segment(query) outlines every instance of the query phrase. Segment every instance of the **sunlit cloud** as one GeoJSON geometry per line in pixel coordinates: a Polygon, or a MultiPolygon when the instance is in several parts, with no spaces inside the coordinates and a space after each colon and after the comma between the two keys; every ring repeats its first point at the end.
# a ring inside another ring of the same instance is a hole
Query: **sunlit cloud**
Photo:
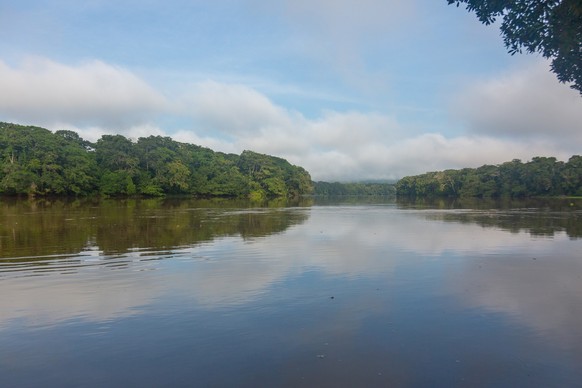
{"type": "Polygon", "coordinates": [[[120,134],[134,141],[135,141],[141,137],[156,136],[169,136],[166,131],[151,123],[137,124],[129,124],[125,127],[84,126],[78,126],[67,123],[57,122],[48,126],[52,130],[69,130],[78,133],[80,137],[91,142],[95,142],[100,139],[103,135],[109,135],[120,134]]]}
{"type": "Polygon", "coordinates": [[[209,80],[195,84],[181,96],[177,102],[178,109],[182,110],[181,113],[192,117],[200,131],[208,130],[214,133],[218,132],[225,135],[238,136],[251,135],[265,127],[285,125],[289,118],[284,109],[275,105],[265,96],[252,88],[238,84],[226,84],[209,80]]]}
{"type": "Polygon", "coordinates": [[[130,71],[97,61],[89,62],[75,67],[37,58],[16,68],[0,62],[0,77],[8,92],[0,96],[0,115],[27,124],[43,125],[52,130],[65,129],[77,131],[84,139],[95,141],[104,134],[118,133],[134,140],[152,135],[169,136],[178,141],[201,145],[217,151],[238,154],[246,149],[281,157],[307,169],[315,180],[346,181],[378,179],[396,179],[408,175],[451,168],[476,167],[485,164],[497,164],[517,158],[526,161],[535,156],[555,156],[564,161],[582,147],[582,141],[578,135],[582,121],[582,100],[564,85],[557,84],[544,66],[540,65],[476,84],[461,91],[457,102],[451,109],[469,130],[454,136],[408,126],[395,115],[378,111],[324,110],[312,117],[274,102],[269,96],[247,85],[206,80],[185,85],[181,91],[168,97],[130,71]],[[168,128],[163,127],[164,120],[179,124],[168,128]],[[550,136],[545,128],[551,125],[553,129],[550,136]],[[155,117],[165,117],[159,123],[155,117]]]}
{"type": "Polygon", "coordinates": [[[517,158],[527,160],[536,155],[551,155],[566,159],[569,155],[557,143],[537,138],[528,139],[496,138],[484,133],[471,133],[452,137],[430,132],[417,134],[393,116],[376,112],[349,112],[324,111],[316,118],[307,118],[299,112],[279,106],[258,91],[243,85],[212,82],[204,82],[192,88],[187,97],[180,100],[189,102],[184,108],[193,119],[197,129],[180,131],[177,135],[181,141],[190,140],[221,151],[238,153],[246,149],[284,157],[294,164],[301,165],[311,172],[314,179],[346,181],[368,179],[393,179],[408,175],[449,168],[477,167],[484,164],[496,164],[517,158]]]}
{"type": "Polygon", "coordinates": [[[96,126],[112,128],[125,127],[137,123],[143,123],[167,107],[165,98],[145,82],[130,71],[98,61],[88,61],[76,66],[61,64],[45,58],[34,57],[28,59],[16,66],[11,66],[0,60],[0,82],[2,89],[0,96],[0,114],[6,118],[25,123],[35,123],[49,125],[63,122],[78,126],[96,126]]]}
{"type": "Polygon", "coordinates": [[[559,83],[554,74],[550,72],[548,61],[540,60],[518,69],[514,69],[498,76],[475,82],[461,92],[453,102],[451,109],[465,124],[469,130],[476,133],[499,137],[513,138],[526,143],[533,137],[546,140],[565,148],[578,149],[582,146],[582,100],[578,92],[571,89],[568,85],[559,83]]]}

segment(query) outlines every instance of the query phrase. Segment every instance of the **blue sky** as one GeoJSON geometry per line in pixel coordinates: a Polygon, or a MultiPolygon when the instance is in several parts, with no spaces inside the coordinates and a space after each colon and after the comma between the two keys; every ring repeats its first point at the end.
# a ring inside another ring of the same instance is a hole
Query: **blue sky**
{"type": "Polygon", "coordinates": [[[0,1],[0,120],[49,128],[75,130],[86,139],[95,140],[104,133],[118,133],[136,140],[139,136],[160,135],[226,152],[240,153],[244,149],[280,156],[306,168],[316,180],[392,179],[433,170],[494,164],[520,157],[524,162],[534,156],[556,156],[563,161],[582,150],[582,97],[549,72],[548,62],[537,55],[507,55],[496,26],[483,26],[465,9],[447,5],[446,0],[338,0],[224,1],[92,0],[0,1]]]}

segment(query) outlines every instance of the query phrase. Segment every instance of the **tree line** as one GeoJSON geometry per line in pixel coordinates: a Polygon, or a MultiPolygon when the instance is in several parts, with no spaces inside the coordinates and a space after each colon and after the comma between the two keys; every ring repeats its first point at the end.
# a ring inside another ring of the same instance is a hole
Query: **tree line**
{"type": "Polygon", "coordinates": [[[364,183],[366,182],[348,183],[318,181],[314,183],[314,189],[313,194],[317,196],[391,196],[395,195],[394,184],[390,183],[364,183]]]}
{"type": "Polygon", "coordinates": [[[169,137],[155,136],[141,137],[135,142],[121,135],[104,135],[95,143],[84,140],[76,132],[65,130],[53,132],[43,128],[6,123],[0,123],[0,195],[77,196],[101,195],[106,196],[143,196],[186,195],[198,197],[241,197],[259,200],[278,197],[296,197],[313,192],[310,174],[301,167],[292,165],[285,159],[244,150],[241,155],[227,154],[196,145],[174,141],[169,137]]]}
{"type": "Polygon", "coordinates": [[[548,196],[582,196],[582,156],[574,155],[566,162],[559,161],[554,157],[534,157],[531,161],[524,163],[517,159],[498,165],[486,165],[476,168],[469,168],[431,172],[419,175],[404,177],[396,183],[396,194],[401,197],[505,197],[518,198],[548,196]]]}

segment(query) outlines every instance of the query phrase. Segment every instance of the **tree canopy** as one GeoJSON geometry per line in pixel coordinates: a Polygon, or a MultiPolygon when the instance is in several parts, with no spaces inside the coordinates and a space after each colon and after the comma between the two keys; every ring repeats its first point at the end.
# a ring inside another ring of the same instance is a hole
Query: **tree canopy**
{"type": "Polygon", "coordinates": [[[395,196],[395,187],[393,183],[376,183],[356,182],[348,183],[332,182],[318,181],[314,183],[314,190],[313,194],[317,196],[395,196]]]}
{"type": "Polygon", "coordinates": [[[524,50],[529,53],[540,53],[544,57],[552,60],[551,68],[561,82],[572,83],[571,88],[578,90],[582,95],[582,1],[578,0],[447,0],[449,4],[454,4],[458,6],[463,3],[469,11],[473,11],[481,22],[487,25],[494,23],[499,18],[503,19],[500,27],[504,42],[510,54],[520,53],[524,50]]]}
{"type": "Polygon", "coordinates": [[[280,158],[244,150],[241,155],[226,154],[196,145],[177,142],[168,137],[155,136],[143,137],[133,141],[121,135],[104,135],[94,144],[84,140],[73,131],[58,131],[54,133],[39,127],[0,123],[0,195],[63,195],[84,196],[98,194],[105,196],[162,196],[168,194],[188,195],[198,197],[245,197],[257,199],[280,197],[295,197],[312,192],[311,177],[307,171],[280,158]]]}
{"type": "Polygon", "coordinates": [[[515,198],[549,196],[582,196],[582,156],[574,155],[566,162],[562,162],[553,157],[534,157],[531,161],[524,163],[517,159],[498,165],[485,165],[478,168],[467,168],[460,170],[446,170],[405,177],[398,181],[396,185],[397,195],[403,197],[511,197],[515,198]]]}

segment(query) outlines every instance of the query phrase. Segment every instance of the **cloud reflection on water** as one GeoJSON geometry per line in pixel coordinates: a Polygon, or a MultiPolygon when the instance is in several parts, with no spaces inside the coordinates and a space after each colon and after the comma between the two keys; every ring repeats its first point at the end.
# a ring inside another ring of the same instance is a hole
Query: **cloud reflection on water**
{"type": "MultiPolygon", "coordinates": [[[[69,274],[54,272],[45,276],[0,278],[2,313],[0,317],[0,327],[15,323],[33,326],[50,325],[69,320],[107,321],[154,311],[156,306],[178,300],[191,308],[210,310],[240,306],[268,298],[270,290],[291,278],[315,272],[329,278],[340,278],[349,283],[376,276],[392,279],[397,268],[421,266],[428,260],[435,260],[444,271],[430,276],[441,276],[447,292],[462,304],[506,314],[538,329],[560,332],[564,340],[581,340],[575,330],[582,322],[578,295],[582,295],[581,266],[575,259],[579,242],[569,240],[564,232],[559,232],[551,238],[536,237],[524,232],[512,233],[493,227],[485,227],[472,223],[451,222],[451,215],[463,213],[457,211],[403,210],[390,206],[332,206],[291,210],[309,215],[302,224],[296,224],[277,234],[245,238],[238,236],[223,237],[194,246],[171,249],[156,260],[155,252],[126,252],[119,260],[121,266],[87,266],[69,274]],[[552,262],[551,257],[560,257],[559,261],[552,262]]],[[[98,253],[94,260],[106,261],[111,259],[98,253]]]]}

